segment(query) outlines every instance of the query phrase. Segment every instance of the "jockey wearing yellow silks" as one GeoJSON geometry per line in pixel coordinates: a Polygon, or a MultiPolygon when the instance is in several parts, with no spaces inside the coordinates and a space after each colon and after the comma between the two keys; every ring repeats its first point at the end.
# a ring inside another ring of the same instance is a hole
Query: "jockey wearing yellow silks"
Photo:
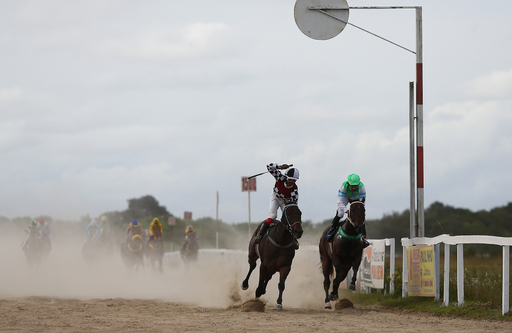
{"type": "Polygon", "coordinates": [[[185,233],[183,236],[184,241],[182,245],[183,250],[186,247],[190,239],[198,240],[198,237],[195,230],[192,225],[189,224],[186,228],[185,233]]]}
{"type": "Polygon", "coordinates": [[[154,238],[154,234],[157,229],[160,233],[160,237],[161,236],[163,232],[162,225],[159,220],[158,218],[154,218],[154,219],[150,225],[149,234],[150,232],[150,238],[154,238]]]}

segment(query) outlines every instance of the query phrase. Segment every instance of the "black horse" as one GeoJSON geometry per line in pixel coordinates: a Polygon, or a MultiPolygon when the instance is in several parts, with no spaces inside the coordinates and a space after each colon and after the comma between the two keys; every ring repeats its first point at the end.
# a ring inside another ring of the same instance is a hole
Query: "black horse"
{"type": "Polygon", "coordinates": [[[350,269],[353,268],[354,274],[351,285],[355,285],[355,280],[363,252],[362,231],[365,224],[365,207],[363,203],[359,201],[355,201],[350,204],[348,216],[346,220],[336,233],[331,245],[324,237],[330,229],[328,227],[322,234],[319,244],[319,249],[323,275],[324,275],[325,304],[325,308],[331,308],[330,301],[338,300],[338,289],[340,284],[346,277],[350,269]],[[336,273],[333,283],[333,290],[329,296],[330,279],[333,274],[333,266],[336,273]]]}
{"type": "Polygon", "coordinates": [[[141,235],[137,234],[129,238],[126,242],[122,244],[121,249],[121,255],[123,260],[125,264],[128,269],[134,268],[136,271],[140,267],[144,268],[144,247],[141,235]]]}
{"type": "Polygon", "coordinates": [[[182,259],[187,266],[190,262],[193,262],[197,261],[199,246],[197,242],[197,236],[196,232],[192,232],[185,236],[184,242],[180,250],[180,254],[182,259]]]}
{"type": "Polygon", "coordinates": [[[163,270],[163,261],[164,251],[162,239],[160,230],[155,230],[153,235],[150,236],[148,243],[145,250],[145,255],[153,268],[155,267],[156,263],[158,263],[158,268],[161,273],[163,270]]]}
{"type": "Polygon", "coordinates": [[[42,258],[43,253],[43,249],[42,244],[36,234],[37,233],[30,233],[28,238],[23,245],[23,250],[25,253],[30,268],[36,268],[40,265],[42,258]]]}
{"type": "Polygon", "coordinates": [[[281,220],[274,221],[276,224],[269,229],[266,235],[264,235],[259,244],[255,244],[255,238],[261,226],[255,230],[249,244],[249,249],[248,260],[250,267],[249,271],[241,287],[244,290],[248,289],[249,285],[248,281],[251,274],[255,268],[258,257],[261,261],[260,268],[259,283],[255,293],[256,299],[266,293],[266,287],[274,273],[279,272],[280,278],[278,286],[279,294],[276,306],[276,310],[282,310],[282,295],[285,288],[285,281],[291,269],[292,262],[295,255],[295,241],[301,237],[303,232],[301,222],[301,212],[299,208],[296,204],[289,204],[284,208],[281,220]]]}

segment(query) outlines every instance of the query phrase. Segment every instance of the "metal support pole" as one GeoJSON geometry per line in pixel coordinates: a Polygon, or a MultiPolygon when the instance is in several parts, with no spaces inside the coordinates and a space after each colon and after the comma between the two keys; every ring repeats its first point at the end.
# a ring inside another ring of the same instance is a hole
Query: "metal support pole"
{"type": "Polygon", "coordinates": [[[417,60],[416,69],[416,98],[417,126],[417,151],[416,155],[417,161],[417,193],[418,237],[425,237],[424,230],[424,167],[423,144],[423,74],[422,39],[422,7],[416,7],[416,56],[417,60]]]}

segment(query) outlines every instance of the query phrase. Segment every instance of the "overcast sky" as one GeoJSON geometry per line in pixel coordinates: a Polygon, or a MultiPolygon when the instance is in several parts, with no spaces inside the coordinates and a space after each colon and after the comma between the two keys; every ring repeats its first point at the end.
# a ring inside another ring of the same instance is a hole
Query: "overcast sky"
{"type": "MultiPolygon", "coordinates": [[[[49,215],[55,218],[76,220],[87,213],[93,217],[105,212],[126,210],[128,199],[151,194],[174,215],[182,218],[184,210],[193,212],[193,218],[216,217],[216,191],[220,196],[219,219],[232,224],[248,220],[248,193],[241,191],[241,177],[263,172],[269,162],[292,163],[300,170],[299,191],[303,219],[317,223],[334,216],[338,189],[349,173],[358,173],[367,189],[367,217],[374,218],[409,208],[409,82],[415,81],[416,55],[348,25],[337,37],[324,41],[310,39],[299,30],[294,19],[294,0],[81,1],[7,0],[0,2],[0,215],[7,217],[49,215]]],[[[468,1],[447,1],[351,0],[349,6],[423,6],[425,208],[435,201],[476,211],[504,205],[512,200],[512,43],[511,0],[468,1]]],[[[348,21],[414,51],[416,46],[415,11],[411,9],[378,10],[352,9],[348,21]]],[[[257,191],[250,194],[251,221],[265,220],[274,179],[268,174],[257,177],[257,191]]]]}

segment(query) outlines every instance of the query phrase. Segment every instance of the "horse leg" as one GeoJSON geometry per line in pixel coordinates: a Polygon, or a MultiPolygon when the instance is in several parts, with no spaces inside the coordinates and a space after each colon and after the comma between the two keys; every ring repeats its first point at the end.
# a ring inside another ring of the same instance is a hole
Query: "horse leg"
{"type": "Polygon", "coordinates": [[[329,257],[325,257],[322,261],[322,270],[324,278],[323,284],[325,293],[325,304],[324,308],[329,309],[331,309],[331,307],[329,295],[329,290],[331,282],[331,278],[333,274],[333,267],[332,262],[329,257]]]}
{"type": "Polygon", "coordinates": [[[260,271],[259,282],[258,286],[256,290],[256,298],[258,298],[262,295],[266,293],[266,287],[272,276],[272,274],[269,274],[266,266],[262,264],[260,264],[260,271]]]}
{"type": "Polygon", "coordinates": [[[331,282],[331,279],[333,275],[333,265],[332,260],[326,250],[326,242],[322,235],[319,248],[320,258],[322,267],[322,271],[324,278],[323,284],[325,293],[325,301],[324,299],[325,304],[324,308],[331,309],[331,305],[329,297],[329,290],[331,282]]]}
{"type": "Polygon", "coordinates": [[[357,276],[358,270],[360,266],[361,261],[359,260],[357,260],[352,267],[353,273],[352,280],[349,286],[349,289],[353,291],[355,291],[355,287],[357,276]]]}
{"type": "Polygon", "coordinates": [[[249,262],[250,266],[249,271],[244,281],[243,281],[241,286],[242,290],[247,290],[249,286],[249,279],[251,275],[251,274],[256,267],[256,261],[252,262],[249,262]]]}
{"type": "Polygon", "coordinates": [[[338,291],[340,283],[345,279],[351,267],[349,266],[342,266],[339,262],[335,262],[334,265],[336,276],[333,281],[333,289],[329,297],[330,300],[333,301],[338,299],[338,291]]]}
{"type": "Polygon", "coordinates": [[[281,310],[283,309],[282,304],[282,296],[285,289],[285,282],[288,275],[291,270],[291,266],[286,266],[288,267],[284,267],[279,270],[280,276],[280,280],[278,284],[279,295],[277,300],[276,309],[277,310],[281,310]]]}

